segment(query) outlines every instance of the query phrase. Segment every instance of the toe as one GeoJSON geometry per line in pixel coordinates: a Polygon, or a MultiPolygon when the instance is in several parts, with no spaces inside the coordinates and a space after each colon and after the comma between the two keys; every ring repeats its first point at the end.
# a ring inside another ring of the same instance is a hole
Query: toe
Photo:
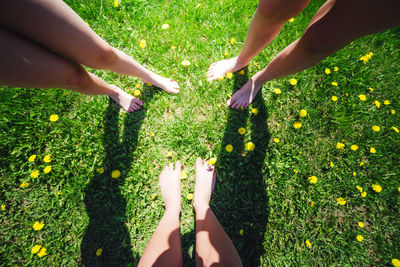
{"type": "Polygon", "coordinates": [[[202,160],[199,156],[196,160],[196,168],[199,168],[202,164],[202,160]]]}
{"type": "Polygon", "coordinates": [[[180,160],[179,162],[178,160],[175,164],[175,169],[180,171],[182,167],[180,160]]]}
{"type": "Polygon", "coordinates": [[[169,163],[169,167],[168,170],[172,171],[173,169],[173,163],[169,163]]]}

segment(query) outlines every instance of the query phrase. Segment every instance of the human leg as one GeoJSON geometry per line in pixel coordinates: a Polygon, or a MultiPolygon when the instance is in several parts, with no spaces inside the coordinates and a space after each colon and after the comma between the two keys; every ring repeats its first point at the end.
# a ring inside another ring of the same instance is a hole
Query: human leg
{"type": "Polygon", "coordinates": [[[179,217],[181,206],[180,180],[181,164],[180,162],[175,162],[175,171],[172,162],[169,166],[165,166],[159,178],[159,182],[165,205],[165,212],[160,222],[146,248],[141,258],[138,266],[182,266],[182,258],[180,232],[179,217]]]}
{"type": "Polygon", "coordinates": [[[266,68],[256,74],[239,90],[228,100],[227,104],[233,108],[247,107],[253,100],[258,91],[265,82],[299,72],[316,64],[330,55],[338,51],[352,41],[360,37],[388,29],[400,24],[400,16],[396,13],[400,8],[400,2],[393,0],[373,1],[375,0],[355,0],[351,1],[341,0],[328,0],[320,9],[316,14],[302,36],[284,49],[268,64],[266,68]]]}
{"type": "Polygon", "coordinates": [[[198,158],[196,161],[196,180],[194,198],[193,204],[195,209],[196,217],[196,266],[211,266],[214,264],[218,264],[218,266],[243,266],[238,253],[235,247],[209,206],[210,198],[214,187],[216,176],[214,167],[198,158]]]}
{"type": "Polygon", "coordinates": [[[255,56],[267,45],[273,40],[288,19],[296,15],[307,6],[309,0],[260,0],[258,6],[250,24],[248,32],[244,44],[240,53],[237,57],[213,63],[209,68],[207,74],[207,80],[210,82],[224,75],[228,72],[234,72],[247,66],[251,59],[255,56]]]}
{"type": "Polygon", "coordinates": [[[42,88],[53,88],[55,87],[74,90],[80,93],[93,95],[100,94],[108,95],[118,102],[126,111],[133,111],[139,109],[143,102],[127,94],[115,85],[108,84],[96,76],[88,72],[81,66],[54,53],[42,47],[27,39],[5,29],[0,27],[0,84],[11,86],[42,88]]]}
{"type": "Polygon", "coordinates": [[[107,69],[120,74],[127,75],[136,76],[140,78],[145,82],[149,82],[157,86],[170,93],[179,93],[179,86],[175,81],[164,78],[146,69],[132,58],[121,51],[112,47],[95,33],[70,7],[60,0],[26,0],[22,1],[0,1],[0,26],[16,32],[37,42],[50,49],[52,49],[76,62],[93,68],[102,69],[107,69]]]}

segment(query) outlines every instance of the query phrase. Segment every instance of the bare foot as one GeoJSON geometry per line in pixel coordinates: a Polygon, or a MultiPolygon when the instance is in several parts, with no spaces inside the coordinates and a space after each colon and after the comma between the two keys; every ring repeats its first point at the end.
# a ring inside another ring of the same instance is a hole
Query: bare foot
{"type": "Polygon", "coordinates": [[[256,80],[253,76],[242,88],[235,92],[231,98],[227,101],[227,105],[231,107],[232,108],[238,109],[242,107],[247,108],[254,99],[262,85],[262,83],[256,82],[256,80]]]}
{"type": "Polygon", "coordinates": [[[243,68],[248,65],[248,62],[239,62],[238,57],[233,58],[219,61],[212,64],[211,65],[208,70],[207,75],[207,81],[210,82],[219,78],[223,76],[228,72],[235,72],[243,68]]]}
{"type": "Polygon", "coordinates": [[[168,166],[166,165],[163,170],[159,177],[159,183],[165,204],[165,210],[180,210],[181,206],[181,192],[180,179],[181,169],[182,165],[179,161],[175,163],[175,171],[172,162],[168,166]]]}
{"type": "Polygon", "coordinates": [[[143,104],[144,103],[140,100],[130,95],[118,87],[114,85],[111,85],[113,89],[116,93],[109,96],[121,106],[125,111],[129,112],[133,112],[139,109],[140,109],[143,104]]]}
{"type": "Polygon", "coordinates": [[[143,80],[143,82],[148,83],[150,83],[156,86],[169,93],[177,94],[180,92],[180,88],[176,81],[175,81],[171,79],[165,78],[156,74],[153,75],[155,76],[148,80],[143,80]]]}
{"type": "Polygon", "coordinates": [[[194,197],[193,203],[194,207],[208,206],[212,192],[213,192],[216,180],[216,174],[214,166],[209,165],[207,161],[203,161],[201,158],[197,158],[196,163],[196,179],[194,197]]]}

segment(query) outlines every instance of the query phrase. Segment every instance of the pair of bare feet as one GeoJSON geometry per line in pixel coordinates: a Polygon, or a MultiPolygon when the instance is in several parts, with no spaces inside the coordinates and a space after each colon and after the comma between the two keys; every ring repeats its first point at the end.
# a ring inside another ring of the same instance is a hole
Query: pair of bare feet
{"type": "MultiPolygon", "coordinates": [[[[140,109],[143,105],[143,101],[127,93],[118,87],[114,85],[110,85],[111,89],[116,93],[108,95],[121,106],[125,111],[129,112],[133,112],[140,109]]],[[[144,83],[150,83],[156,86],[169,93],[178,94],[180,90],[180,88],[176,81],[166,78],[160,76],[156,74],[152,74],[155,76],[147,80],[143,80],[144,83]]]]}
{"type": "MultiPolygon", "coordinates": [[[[166,166],[165,166],[159,178],[159,183],[163,197],[166,211],[180,211],[181,207],[181,189],[180,180],[182,164],[176,161],[174,169],[173,162],[166,166]]],[[[208,207],[211,195],[213,191],[216,179],[215,166],[209,165],[207,161],[197,157],[196,164],[196,178],[193,205],[195,209],[200,208],[208,207]]]]}
{"type": "MultiPolygon", "coordinates": [[[[243,107],[245,108],[249,106],[254,99],[257,94],[263,83],[258,81],[258,74],[256,74],[239,90],[233,94],[233,96],[227,101],[227,105],[233,108],[238,109],[243,107]]],[[[247,61],[240,60],[238,56],[233,58],[219,61],[212,64],[209,68],[207,74],[207,81],[210,82],[224,76],[227,72],[235,72],[247,66],[249,62],[247,61]]]]}

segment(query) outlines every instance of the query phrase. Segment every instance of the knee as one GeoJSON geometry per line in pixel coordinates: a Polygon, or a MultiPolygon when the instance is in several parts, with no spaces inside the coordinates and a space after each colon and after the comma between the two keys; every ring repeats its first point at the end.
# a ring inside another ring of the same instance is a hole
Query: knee
{"type": "Polygon", "coordinates": [[[75,63],[72,67],[71,71],[68,76],[66,82],[66,87],[70,89],[81,89],[85,87],[87,83],[88,78],[86,70],[81,66],[79,65],[75,65],[75,63]]]}
{"type": "Polygon", "coordinates": [[[330,55],[340,49],[340,45],[337,44],[336,41],[331,38],[325,34],[320,32],[317,30],[308,29],[304,35],[300,38],[298,44],[301,49],[306,56],[311,58],[315,57],[320,58],[324,58],[330,55]]]}
{"type": "Polygon", "coordinates": [[[101,69],[109,69],[115,62],[117,58],[117,54],[114,48],[108,45],[99,48],[94,51],[94,57],[93,55],[94,60],[85,65],[92,68],[101,69]]]}
{"type": "Polygon", "coordinates": [[[282,22],[286,21],[292,17],[296,16],[307,4],[309,0],[298,1],[288,0],[290,1],[274,0],[259,0],[259,4],[257,8],[257,12],[264,18],[273,21],[282,22]]]}

